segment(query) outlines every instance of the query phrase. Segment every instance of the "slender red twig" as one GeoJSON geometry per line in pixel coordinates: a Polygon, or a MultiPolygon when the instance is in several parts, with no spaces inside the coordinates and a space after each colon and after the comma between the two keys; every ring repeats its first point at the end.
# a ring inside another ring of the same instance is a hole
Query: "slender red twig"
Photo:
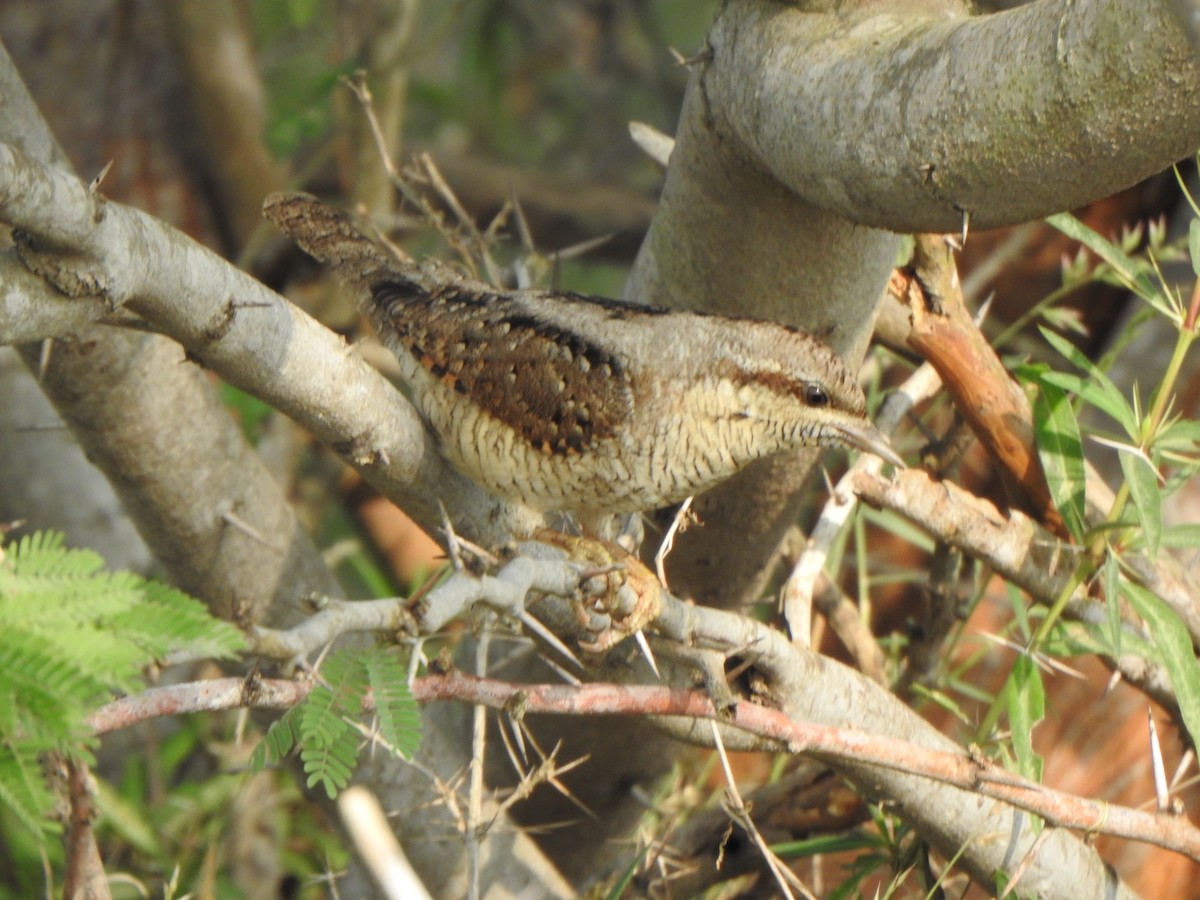
{"type": "MultiPolygon", "coordinates": [[[[1012,804],[1060,826],[1137,840],[1170,849],[1200,862],[1200,831],[1183,817],[1139,811],[1071,795],[1022,778],[968,753],[931,749],[893,738],[792,720],[779,711],[749,702],[738,703],[731,712],[720,711],[703,691],[644,685],[591,684],[581,685],[515,683],[457,673],[415,679],[411,689],[418,702],[458,701],[507,710],[514,715],[525,714],[679,716],[713,720],[765,738],[764,743],[820,758],[856,760],[925,777],[1012,804]]],[[[273,679],[226,679],[157,688],[107,704],[88,719],[99,735],[157,716],[237,707],[288,708],[303,699],[310,687],[307,683],[273,679]]]]}

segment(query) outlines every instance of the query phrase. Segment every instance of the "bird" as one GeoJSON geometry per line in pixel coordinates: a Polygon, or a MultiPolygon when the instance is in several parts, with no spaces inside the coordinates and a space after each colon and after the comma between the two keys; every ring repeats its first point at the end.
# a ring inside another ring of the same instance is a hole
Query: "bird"
{"type": "Polygon", "coordinates": [[[307,194],[276,194],[264,203],[264,215],[351,288],[384,344],[395,354],[412,400],[448,462],[487,491],[535,511],[573,514],[583,523],[665,507],[715,486],[758,459],[807,446],[835,446],[865,451],[901,468],[904,462],[867,416],[864,394],[846,363],[826,343],[796,328],[771,321],[655,307],[555,290],[499,289],[465,277],[438,263],[403,264],[357,230],[343,214],[307,194]]]}

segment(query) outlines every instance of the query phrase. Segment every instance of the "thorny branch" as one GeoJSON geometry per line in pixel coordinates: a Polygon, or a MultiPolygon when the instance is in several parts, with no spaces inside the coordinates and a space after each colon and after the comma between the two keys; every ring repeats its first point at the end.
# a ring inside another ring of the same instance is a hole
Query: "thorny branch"
{"type": "MultiPolygon", "coordinates": [[[[746,701],[732,710],[719,710],[705,692],[658,686],[601,684],[579,685],[514,683],[457,673],[419,678],[412,683],[413,695],[422,703],[453,700],[504,710],[563,715],[654,715],[691,718],[718,723],[768,740],[771,745],[827,760],[852,759],[921,776],[1004,801],[1062,827],[1146,841],[1200,860],[1200,831],[1183,817],[1139,811],[1077,797],[1024,779],[967,753],[936,750],[850,728],[840,728],[792,720],[779,711],[746,701]]],[[[88,724],[100,735],[157,716],[240,707],[287,709],[306,697],[312,683],[284,680],[227,678],[158,688],[112,702],[89,717],[88,724]]]]}
{"type": "MultiPolygon", "coordinates": [[[[190,358],[293,418],[335,451],[386,496],[398,501],[429,530],[438,524],[440,499],[464,529],[473,522],[487,532],[477,536],[488,543],[501,541],[518,526],[518,514],[445,465],[411,405],[337,336],[263,285],[166,224],[138,210],[105,199],[71,175],[32,159],[11,145],[0,143],[0,220],[18,227],[22,260],[60,292],[74,298],[101,297],[103,304],[85,303],[89,310],[124,308],[145,320],[152,328],[182,344],[190,358]]],[[[68,333],[80,323],[73,315],[42,337],[68,333]]],[[[0,319],[0,339],[7,341],[18,325],[0,319]]]]}
{"type": "Polygon", "coordinates": [[[915,238],[913,266],[894,275],[888,289],[909,306],[913,327],[907,341],[934,367],[956,401],[957,409],[964,415],[1005,476],[1017,486],[1028,512],[1035,513],[1051,532],[1064,539],[1068,536],[1062,517],[1053,503],[1034,439],[1030,402],[1008,373],[1002,361],[980,331],[966,308],[951,249],[942,237],[921,234],[915,238]]]}
{"type": "MultiPolygon", "coordinates": [[[[602,714],[623,708],[653,717],[673,735],[700,743],[711,743],[707,728],[699,727],[705,717],[721,726],[723,743],[739,749],[772,748],[809,753],[856,779],[869,770],[876,792],[905,794],[904,777],[928,775],[919,759],[936,759],[949,766],[936,776],[941,784],[1033,811],[1064,826],[1101,831],[1113,827],[1112,811],[1076,800],[1073,806],[1061,797],[1014,786],[1011,777],[989,768],[983,774],[972,767],[989,765],[964,754],[925,726],[892,696],[882,691],[872,694],[866,680],[788,641],[778,630],[731,612],[693,606],[661,590],[651,606],[652,617],[638,623],[654,636],[659,660],[694,670],[697,649],[740,660],[758,675],[743,682],[758,687],[738,697],[721,679],[723,672],[704,671],[710,689],[703,695],[656,693],[657,688],[609,685],[601,696],[588,687],[578,694],[572,686],[509,685],[489,700],[467,699],[496,706],[512,701],[522,710],[602,714]],[[813,683],[831,685],[829,692],[858,699],[835,714],[811,705],[813,683]],[[824,737],[848,720],[860,727],[854,738],[824,743],[824,737]],[[811,730],[793,730],[796,718],[808,719],[812,709],[811,730]],[[1049,802],[1054,812],[1029,805],[1037,800],[1049,802]],[[886,770],[896,772],[901,781],[889,781],[886,770]]],[[[460,572],[432,590],[412,612],[419,630],[444,623],[479,602],[512,615],[519,607],[522,586],[556,587],[559,591],[525,601],[531,610],[581,650],[584,669],[596,676],[595,655],[584,646],[611,646],[584,630],[563,629],[563,622],[579,624],[579,617],[554,606],[579,609],[588,572],[580,563],[565,558],[561,547],[530,542],[521,547],[522,555],[485,580],[460,572]]],[[[608,668],[608,679],[632,677],[629,669],[608,668]]],[[[1014,547],[1001,543],[981,542],[973,551],[1014,547]]],[[[593,596],[584,606],[604,608],[605,599],[593,596]]],[[[630,588],[626,583],[606,587],[618,594],[630,588]]],[[[995,527],[1013,525],[995,512],[995,527]]],[[[1144,823],[1115,826],[1141,831],[1144,823]]],[[[902,478],[925,478],[921,473],[903,473],[902,478]]],[[[942,496],[928,485],[924,493],[942,496]]],[[[627,598],[612,605],[635,603],[627,598]]],[[[600,615],[602,626],[612,623],[600,615]]]]}
{"type": "MultiPolygon", "coordinates": [[[[989,502],[950,482],[938,481],[922,470],[907,470],[887,480],[863,471],[852,475],[852,488],[862,501],[874,507],[892,509],[953,547],[982,562],[1042,603],[1051,604],[1067,585],[1077,559],[1076,553],[1024,514],[1014,510],[1003,513],[989,502]]],[[[1178,702],[1164,669],[1137,656],[1123,656],[1113,661],[1124,677],[1170,708],[1178,702]]],[[[1083,623],[1098,623],[1106,613],[1081,589],[1071,598],[1066,610],[1071,617],[1083,623]]]]}
{"type": "MultiPolygon", "coordinates": [[[[1192,835],[1183,821],[1171,825],[1185,831],[1161,838],[1161,822],[1146,831],[1154,817],[1128,819],[1107,808],[1025,782],[961,751],[919,746],[907,740],[811,722],[800,724],[771,699],[796,695],[788,686],[811,677],[818,658],[767,626],[732,613],[689,605],[662,591],[652,620],[642,624],[658,634],[660,655],[673,648],[710,648],[748,658],[774,690],[730,702],[713,701],[713,693],[637,685],[542,685],[514,684],[456,674],[414,680],[414,692],[421,701],[455,699],[514,711],[568,714],[632,714],[655,716],[675,725],[674,732],[707,744],[712,740],[697,720],[710,720],[722,726],[725,740],[741,748],[764,747],[807,753],[835,764],[840,759],[924,776],[1015,805],[1065,826],[1163,842],[1184,853],[1200,852],[1200,833],[1192,835]]],[[[530,543],[522,547],[526,554],[504,565],[495,575],[480,578],[459,571],[429,592],[411,612],[403,599],[373,601],[364,605],[364,616],[355,616],[354,604],[334,604],[294,631],[294,641],[262,630],[256,650],[272,649],[289,658],[322,646],[343,630],[360,630],[369,622],[409,621],[420,630],[440,626],[480,603],[513,616],[521,604],[534,611],[557,597],[576,604],[590,573],[586,566],[564,557],[561,548],[530,543]]],[[[280,708],[296,703],[307,691],[306,684],[270,681],[229,681],[188,687],[196,696],[190,702],[208,709],[232,703],[280,708]]],[[[125,724],[132,715],[173,713],[182,695],[159,690],[112,705],[92,720],[100,732],[125,724]]],[[[883,730],[882,722],[862,721],[862,729],[883,730]]]]}

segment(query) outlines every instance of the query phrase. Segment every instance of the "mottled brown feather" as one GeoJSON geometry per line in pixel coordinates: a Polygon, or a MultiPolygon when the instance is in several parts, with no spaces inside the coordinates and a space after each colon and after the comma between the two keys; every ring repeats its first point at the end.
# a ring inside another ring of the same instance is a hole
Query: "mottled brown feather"
{"type": "Polygon", "coordinates": [[[565,332],[526,313],[516,299],[500,294],[483,295],[454,287],[429,294],[416,284],[396,278],[372,286],[377,328],[406,350],[435,377],[514,430],[544,453],[562,455],[581,453],[614,436],[632,413],[629,372],[621,358],[577,334],[565,332]]]}

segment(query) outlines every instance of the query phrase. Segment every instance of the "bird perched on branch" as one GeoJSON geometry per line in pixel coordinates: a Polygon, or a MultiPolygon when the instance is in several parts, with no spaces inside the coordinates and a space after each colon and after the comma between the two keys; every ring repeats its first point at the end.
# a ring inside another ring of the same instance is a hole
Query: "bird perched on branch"
{"type": "Polygon", "coordinates": [[[359,232],[339,213],[306,194],[270,196],[264,208],[267,217],[350,287],[386,345],[396,354],[416,407],[451,464],[492,493],[536,510],[574,513],[583,521],[662,507],[712,487],[759,458],[805,446],[820,445],[860,448],[899,466],[904,463],[866,416],[864,395],[851,371],[826,344],[794,328],[772,322],[655,308],[558,291],[494,289],[431,264],[402,265],[359,232]]]}

